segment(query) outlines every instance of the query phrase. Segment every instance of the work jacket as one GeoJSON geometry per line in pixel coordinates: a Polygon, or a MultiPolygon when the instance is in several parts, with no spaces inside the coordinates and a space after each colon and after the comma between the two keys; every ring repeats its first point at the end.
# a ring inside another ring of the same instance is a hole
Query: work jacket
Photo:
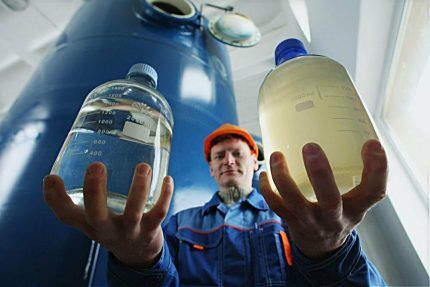
{"type": "Polygon", "coordinates": [[[254,189],[247,198],[229,207],[223,203],[217,193],[204,206],[184,210],[171,217],[163,227],[165,241],[160,259],[152,268],[142,269],[133,269],[123,265],[111,255],[109,256],[108,277],[110,286],[280,286],[385,286],[385,282],[374,266],[367,258],[360,245],[358,234],[354,230],[339,250],[324,260],[312,260],[304,256],[288,235],[288,226],[268,206],[264,198],[254,189]]]}

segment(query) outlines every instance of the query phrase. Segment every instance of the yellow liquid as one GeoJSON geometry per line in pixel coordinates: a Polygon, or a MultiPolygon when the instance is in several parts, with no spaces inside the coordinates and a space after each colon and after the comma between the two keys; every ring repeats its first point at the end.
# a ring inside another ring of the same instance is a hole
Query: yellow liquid
{"type": "Polygon", "coordinates": [[[304,166],[302,154],[302,149],[305,144],[311,142],[319,144],[327,155],[339,189],[342,194],[360,183],[362,170],[361,147],[368,139],[377,139],[376,133],[366,110],[345,68],[334,60],[320,56],[306,56],[287,61],[268,74],[260,89],[259,100],[259,117],[265,156],[269,174],[270,174],[269,155],[275,151],[280,151],[284,153],[291,174],[303,194],[308,200],[317,201],[304,166]]]}

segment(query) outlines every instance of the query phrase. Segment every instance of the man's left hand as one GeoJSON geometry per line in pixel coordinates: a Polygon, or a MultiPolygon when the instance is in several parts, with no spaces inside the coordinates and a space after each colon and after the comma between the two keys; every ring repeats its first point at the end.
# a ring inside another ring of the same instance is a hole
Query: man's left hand
{"type": "Polygon", "coordinates": [[[388,171],[386,154],[379,141],[375,140],[369,140],[363,145],[362,152],[363,166],[362,179],[360,184],[341,196],[327,158],[323,151],[317,144],[309,143],[303,147],[303,157],[307,173],[317,198],[317,202],[310,202],[302,194],[289,173],[285,158],[281,152],[274,152],[270,159],[270,166],[273,180],[279,193],[274,192],[271,187],[266,172],[260,174],[259,189],[265,198],[271,209],[287,222],[291,237],[296,246],[308,257],[314,259],[325,259],[341,247],[354,227],[358,225],[370,208],[385,197],[388,171]]]}

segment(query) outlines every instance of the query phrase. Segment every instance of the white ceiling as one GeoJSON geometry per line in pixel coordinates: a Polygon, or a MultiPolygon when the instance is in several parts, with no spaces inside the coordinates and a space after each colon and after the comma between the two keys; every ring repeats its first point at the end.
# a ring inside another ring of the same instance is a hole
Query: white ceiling
{"type": "Polygon", "coordinates": [[[30,0],[26,9],[21,11],[13,11],[0,0],[0,120],[9,109],[38,64],[60,34],[74,13],[84,1],[82,0],[30,0]]]}
{"type": "MultiPolygon", "coordinates": [[[[360,15],[373,11],[371,15],[380,27],[386,17],[385,24],[390,22],[388,8],[394,5],[392,0],[379,0],[379,8],[373,4],[371,0],[351,1],[333,0],[223,0],[211,1],[193,0],[198,7],[203,3],[211,2],[221,6],[230,5],[235,6],[235,11],[248,15],[256,23],[262,34],[261,42],[252,48],[228,48],[231,58],[232,72],[240,125],[246,128],[256,135],[260,135],[257,112],[257,100],[259,88],[265,76],[274,65],[274,49],[279,42],[288,37],[296,37],[306,40],[290,5],[308,8],[312,42],[305,44],[311,52],[327,55],[342,62],[354,76],[359,69],[362,75],[368,73],[366,65],[372,65],[374,79],[376,83],[382,70],[385,38],[375,32],[379,28],[374,28],[373,34],[378,47],[369,47],[369,45],[359,45],[359,41],[365,41],[367,37],[360,36],[360,15]],[[373,55],[373,63],[368,63],[364,57],[361,64],[356,62],[357,55],[368,53],[370,48],[373,55]],[[374,65],[375,58],[379,59],[379,67],[374,65]],[[381,16],[382,10],[385,16],[381,16]]],[[[74,13],[86,0],[29,0],[27,9],[20,11],[12,11],[0,0],[0,119],[8,110],[40,61],[64,28],[74,13]]],[[[377,83],[372,86],[364,75],[363,81],[372,90],[366,91],[371,105],[379,87],[377,83]]],[[[216,9],[204,7],[204,15],[208,16],[223,12],[216,9]]],[[[387,34],[389,28],[386,24],[384,33],[387,34]]],[[[303,9],[294,11],[303,14],[303,9]]],[[[367,26],[373,25],[367,19],[367,26]]]]}

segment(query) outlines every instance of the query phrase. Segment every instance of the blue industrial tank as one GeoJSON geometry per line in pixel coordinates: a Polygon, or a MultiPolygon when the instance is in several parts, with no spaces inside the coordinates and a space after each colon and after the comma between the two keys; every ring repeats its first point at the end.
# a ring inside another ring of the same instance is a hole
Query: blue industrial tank
{"type": "Polygon", "coordinates": [[[211,37],[202,23],[206,23],[195,6],[187,0],[166,1],[146,0],[94,0],[85,2],[73,18],[49,54],[43,61],[0,126],[0,270],[2,286],[83,286],[105,285],[105,252],[78,231],[61,224],[45,204],[42,195],[42,180],[49,172],[65,138],[87,94],[95,87],[110,80],[123,78],[130,66],[136,63],[146,63],[154,67],[159,75],[159,91],[165,96],[172,108],[175,123],[173,135],[169,172],[175,179],[175,191],[170,212],[202,203],[212,195],[216,187],[211,178],[204,160],[202,143],[205,136],[224,122],[237,123],[236,106],[232,87],[230,65],[226,49],[222,44],[211,37]]]}

